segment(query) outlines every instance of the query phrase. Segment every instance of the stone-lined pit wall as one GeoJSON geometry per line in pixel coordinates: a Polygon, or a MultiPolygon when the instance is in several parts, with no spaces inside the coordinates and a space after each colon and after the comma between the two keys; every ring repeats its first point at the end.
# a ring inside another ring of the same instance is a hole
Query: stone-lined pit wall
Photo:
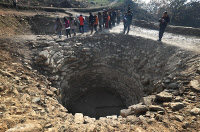
{"type": "Polygon", "coordinates": [[[189,52],[182,54],[182,50],[154,41],[138,37],[113,34],[100,34],[89,37],[90,36],[84,36],[77,38],[73,38],[66,40],[45,41],[43,49],[35,59],[36,63],[41,66],[55,87],[60,88],[62,96],[62,102],[64,106],[68,107],[75,102],[82,99],[83,96],[88,94],[90,91],[104,88],[122,100],[126,107],[140,102],[142,97],[150,94],[156,91],[162,91],[161,80],[168,76],[171,80],[177,74],[181,74],[185,65],[184,63],[189,56],[189,52]]]}

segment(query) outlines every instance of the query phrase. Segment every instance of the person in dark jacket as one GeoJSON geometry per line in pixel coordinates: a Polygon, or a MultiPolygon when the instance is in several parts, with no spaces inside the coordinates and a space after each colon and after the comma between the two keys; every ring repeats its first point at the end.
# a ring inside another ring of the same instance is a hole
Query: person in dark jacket
{"type": "Polygon", "coordinates": [[[89,24],[91,32],[92,35],[93,31],[95,19],[92,13],[90,12],[89,20],[89,24]]]}
{"type": "Polygon", "coordinates": [[[103,13],[103,27],[105,27],[107,18],[107,12],[104,8],[103,13]]]}
{"type": "Polygon", "coordinates": [[[127,12],[130,12],[131,11],[131,7],[132,6],[128,5],[128,9],[127,12]]]}
{"type": "Polygon", "coordinates": [[[13,4],[17,11],[18,11],[17,2],[17,0],[13,0],[13,4]]]}
{"type": "Polygon", "coordinates": [[[119,26],[120,22],[120,14],[121,16],[120,10],[117,10],[117,23],[119,26]]]}
{"type": "Polygon", "coordinates": [[[125,34],[127,27],[127,13],[125,13],[123,17],[124,30],[123,33],[125,34]]]}
{"type": "Polygon", "coordinates": [[[167,26],[167,25],[170,21],[170,17],[169,17],[167,12],[165,11],[163,15],[164,16],[160,18],[162,19],[159,19],[160,24],[159,27],[160,25],[159,33],[159,37],[158,41],[161,41],[162,38],[165,30],[167,26]]]}
{"type": "Polygon", "coordinates": [[[98,18],[99,26],[100,32],[102,30],[103,20],[101,12],[98,12],[98,18]]]}
{"type": "Polygon", "coordinates": [[[112,12],[112,26],[115,26],[117,13],[116,10],[113,9],[112,12]]]}
{"type": "MultiPolygon", "coordinates": [[[[127,15],[127,27],[128,29],[127,34],[128,34],[130,30],[130,25],[131,27],[133,17],[132,16],[132,12],[130,10],[127,15]]],[[[125,32],[124,31],[124,33],[125,33],[125,32]]]]}
{"type": "Polygon", "coordinates": [[[60,18],[57,18],[56,20],[55,29],[59,38],[61,39],[62,37],[62,32],[63,26],[61,21],[60,18]]]}

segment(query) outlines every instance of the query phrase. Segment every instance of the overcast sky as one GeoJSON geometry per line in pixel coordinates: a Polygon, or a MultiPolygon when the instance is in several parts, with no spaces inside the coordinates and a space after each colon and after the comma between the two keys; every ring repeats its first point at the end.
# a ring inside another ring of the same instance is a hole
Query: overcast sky
{"type": "MultiPolygon", "coordinates": [[[[146,3],[150,2],[150,0],[132,0],[135,1],[142,1],[146,3]]],[[[189,2],[190,0],[187,1],[189,2]]],[[[198,0],[199,1],[200,3],[200,0],[198,0]]]]}

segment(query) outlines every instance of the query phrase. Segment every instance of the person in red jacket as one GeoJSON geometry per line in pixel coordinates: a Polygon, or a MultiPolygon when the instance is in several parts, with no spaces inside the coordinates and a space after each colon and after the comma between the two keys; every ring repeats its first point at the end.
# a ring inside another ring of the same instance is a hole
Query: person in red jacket
{"type": "Polygon", "coordinates": [[[94,28],[97,33],[98,20],[98,16],[96,14],[94,17],[95,21],[94,22],[94,28]]]}
{"type": "Polygon", "coordinates": [[[66,31],[67,39],[69,35],[71,38],[70,28],[70,24],[69,20],[65,17],[64,18],[64,23],[66,31]]]}
{"type": "Polygon", "coordinates": [[[80,15],[79,20],[80,25],[79,26],[80,33],[84,33],[84,22],[85,20],[82,15],[80,15]]]}

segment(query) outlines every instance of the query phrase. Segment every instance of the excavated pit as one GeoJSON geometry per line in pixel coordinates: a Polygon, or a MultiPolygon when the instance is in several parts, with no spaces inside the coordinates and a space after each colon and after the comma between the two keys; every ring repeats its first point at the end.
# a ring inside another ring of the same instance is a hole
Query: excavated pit
{"type": "Polygon", "coordinates": [[[72,113],[83,113],[84,115],[96,118],[114,115],[120,115],[120,110],[141,102],[142,97],[147,96],[155,92],[160,92],[164,90],[162,83],[162,80],[167,78],[172,79],[177,76],[180,75],[186,66],[184,63],[190,55],[190,53],[172,46],[165,45],[155,41],[138,37],[129,36],[114,34],[98,34],[90,37],[86,36],[66,40],[52,41],[48,42],[48,47],[45,47],[36,59],[37,63],[41,65],[44,70],[45,70],[54,86],[60,89],[62,104],[72,113]]]}
{"type": "Polygon", "coordinates": [[[119,71],[116,69],[107,68],[99,66],[93,68],[87,69],[78,73],[68,80],[67,79],[68,84],[66,85],[64,80],[62,88],[63,98],[64,105],[70,112],[75,113],[82,113],[85,115],[96,118],[103,117],[110,115],[119,115],[121,109],[127,108],[130,104],[134,104],[139,103],[139,100],[142,96],[142,91],[139,90],[140,85],[137,84],[135,79],[130,77],[130,75],[127,75],[123,72],[119,71]],[[130,93],[131,89],[131,85],[138,89],[134,92],[130,93]]]}

